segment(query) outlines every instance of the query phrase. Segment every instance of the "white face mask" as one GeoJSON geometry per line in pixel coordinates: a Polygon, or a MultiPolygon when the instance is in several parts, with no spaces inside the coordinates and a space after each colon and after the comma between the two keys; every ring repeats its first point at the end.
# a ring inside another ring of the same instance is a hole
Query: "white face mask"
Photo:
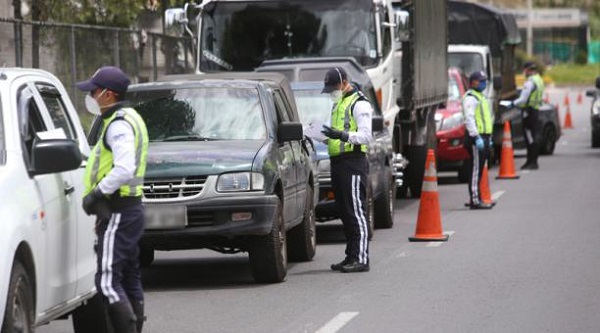
{"type": "MultiPolygon", "coordinates": [[[[85,97],[85,105],[88,112],[96,116],[101,114],[101,108],[99,104],[95,98],[90,95],[92,94],[87,94],[85,97]]],[[[105,89],[96,97],[100,97],[107,90],[105,89]]]]}
{"type": "Polygon", "coordinates": [[[330,93],[330,96],[333,102],[336,103],[342,98],[343,94],[342,90],[335,90],[330,93]]]}

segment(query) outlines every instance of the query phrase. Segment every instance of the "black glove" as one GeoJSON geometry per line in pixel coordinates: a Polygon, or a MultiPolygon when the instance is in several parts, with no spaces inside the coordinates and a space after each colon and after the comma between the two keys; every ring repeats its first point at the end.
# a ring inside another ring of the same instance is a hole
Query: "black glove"
{"type": "Polygon", "coordinates": [[[349,138],[349,136],[348,132],[340,131],[332,128],[325,125],[323,125],[323,130],[320,132],[322,133],[327,137],[333,139],[339,139],[342,141],[347,142],[349,138]]]}
{"type": "Polygon", "coordinates": [[[87,215],[97,215],[98,218],[104,220],[109,220],[112,214],[108,200],[104,196],[100,190],[97,186],[96,188],[86,195],[83,199],[82,206],[87,215]]]}

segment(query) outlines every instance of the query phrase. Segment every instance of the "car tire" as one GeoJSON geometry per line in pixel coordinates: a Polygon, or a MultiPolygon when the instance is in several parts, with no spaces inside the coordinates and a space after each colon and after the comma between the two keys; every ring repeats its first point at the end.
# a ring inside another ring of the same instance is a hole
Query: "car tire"
{"type": "Polygon", "coordinates": [[[542,140],[540,144],[540,155],[552,155],[555,149],[556,137],[556,129],[550,125],[546,125],[542,133],[542,140]]]}
{"type": "Polygon", "coordinates": [[[388,166],[388,172],[386,172],[386,177],[387,181],[384,181],[383,192],[379,198],[375,201],[374,228],[379,229],[388,229],[393,227],[394,221],[394,212],[396,193],[396,187],[395,180],[390,168],[388,166]]]}
{"type": "Polygon", "coordinates": [[[154,249],[148,247],[142,246],[140,246],[139,251],[139,259],[140,267],[150,267],[153,262],[155,258],[155,256],[154,249]]]}
{"type": "Polygon", "coordinates": [[[73,311],[72,318],[73,329],[75,333],[114,333],[113,329],[109,319],[107,306],[101,294],[97,293],[93,297],[73,311]]]}
{"type": "Polygon", "coordinates": [[[289,260],[297,262],[310,261],[315,256],[316,250],[316,226],[313,190],[309,185],[306,192],[307,197],[304,212],[304,217],[302,223],[289,230],[287,235],[288,241],[288,245],[287,247],[289,260]]]}
{"type": "Polygon", "coordinates": [[[264,236],[256,236],[250,239],[249,257],[252,274],[256,282],[263,283],[278,283],[283,281],[287,272],[287,241],[286,234],[282,212],[282,206],[280,201],[277,206],[275,217],[272,224],[272,228],[269,234],[264,236]]]}
{"type": "Polygon", "coordinates": [[[371,186],[369,185],[367,189],[367,210],[366,214],[368,230],[367,229],[368,235],[367,239],[369,240],[369,241],[373,239],[374,235],[375,223],[375,208],[373,196],[373,192],[371,186]]]}
{"type": "Polygon", "coordinates": [[[591,147],[594,148],[600,148],[600,131],[596,131],[592,130],[591,139],[591,147]]]}
{"type": "Polygon", "coordinates": [[[33,332],[34,310],[34,304],[32,286],[30,279],[23,265],[19,261],[15,261],[13,265],[10,279],[3,324],[2,323],[1,332],[23,332],[28,333],[33,332]]]}

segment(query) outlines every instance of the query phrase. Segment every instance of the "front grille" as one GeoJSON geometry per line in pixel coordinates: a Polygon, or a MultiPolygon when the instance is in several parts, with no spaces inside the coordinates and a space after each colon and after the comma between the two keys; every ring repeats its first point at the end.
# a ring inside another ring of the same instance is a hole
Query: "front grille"
{"type": "Polygon", "coordinates": [[[205,176],[191,176],[189,177],[182,177],[158,179],[145,179],[143,189],[145,199],[171,199],[191,197],[199,194],[203,190],[207,177],[205,176]]]}

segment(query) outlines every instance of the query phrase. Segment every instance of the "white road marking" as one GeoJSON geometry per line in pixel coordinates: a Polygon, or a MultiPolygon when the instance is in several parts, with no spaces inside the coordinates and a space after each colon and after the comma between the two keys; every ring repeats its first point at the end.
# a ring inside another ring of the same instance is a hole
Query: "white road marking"
{"type": "Polygon", "coordinates": [[[358,312],[341,312],[319,329],[315,333],[333,333],[338,332],[342,328],[356,316],[360,313],[358,312]]]}
{"type": "Polygon", "coordinates": [[[492,199],[493,201],[497,201],[506,191],[502,190],[498,191],[497,191],[492,194],[492,199]]]}
{"type": "MultiPolygon", "coordinates": [[[[438,247],[447,242],[437,241],[432,241],[427,243],[426,247],[438,247]]],[[[445,231],[447,232],[443,232],[443,234],[450,236],[451,236],[456,232],[454,231],[445,231]]]]}
{"type": "Polygon", "coordinates": [[[520,172],[522,173],[520,174],[528,174],[532,171],[528,170],[524,170],[520,172]]]}

